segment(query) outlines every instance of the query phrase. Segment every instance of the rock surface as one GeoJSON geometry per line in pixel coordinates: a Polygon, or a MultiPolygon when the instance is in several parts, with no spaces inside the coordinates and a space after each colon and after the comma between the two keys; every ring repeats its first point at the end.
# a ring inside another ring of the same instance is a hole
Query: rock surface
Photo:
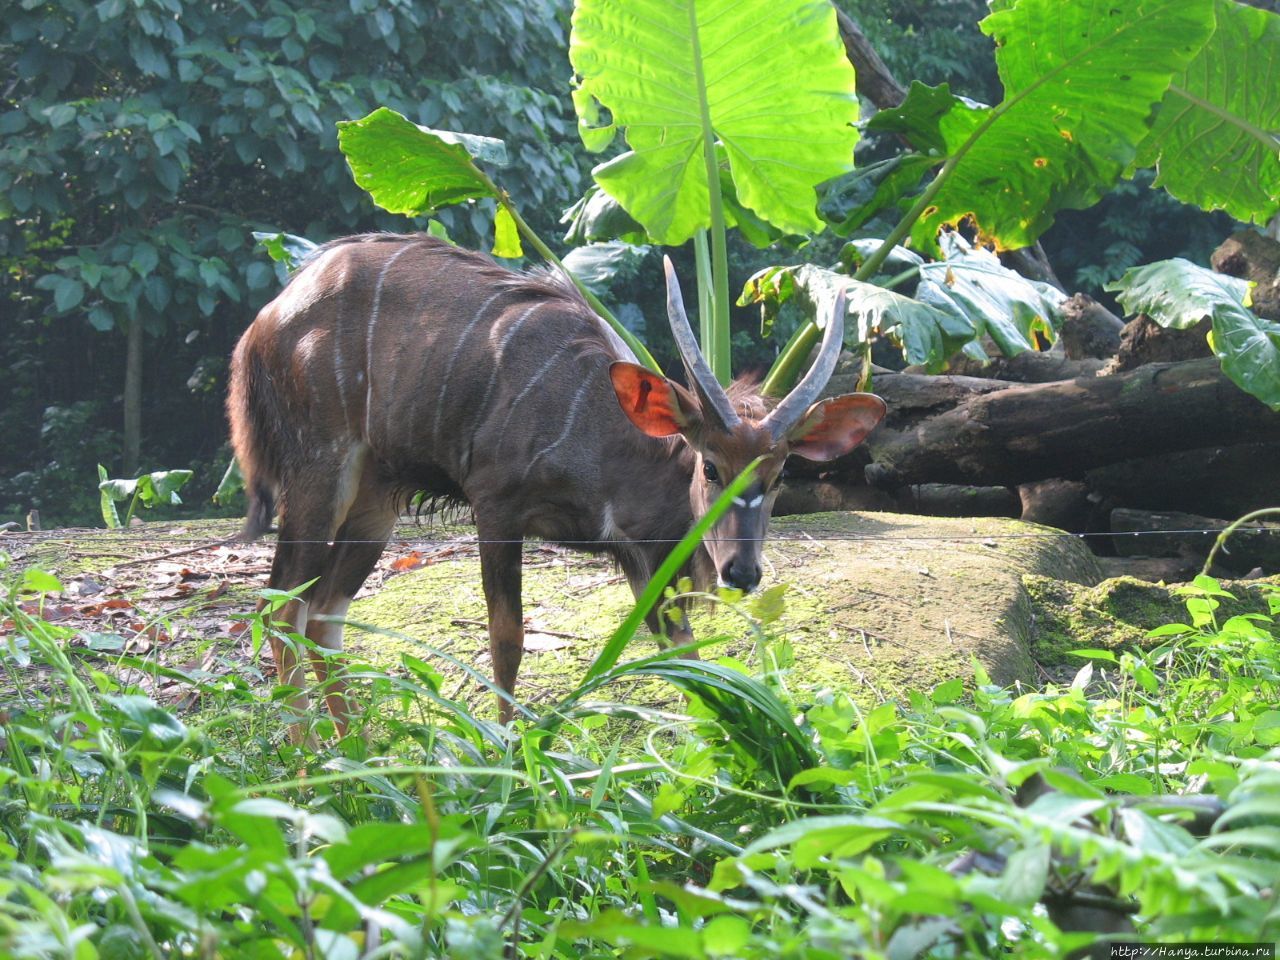
{"type": "MultiPolygon", "coordinates": [[[[1101,579],[1096,561],[1079,539],[1048,528],[1002,519],[941,519],[883,513],[829,513],[775,520],[766,550],[766,579],[760,596],[742,599],[738,610],[767,617],[776,595],[769,587],[785,583],[782,612],[762,633],[782,641],[795,659],[787,683],[840,687],[868,704],[957,677],[970,680],[975,660],[1001,685],[1040,679],[1029,651],[1035,616],[1022,578],[1029,575],[1091,585],[1101,579]]],[[[519,697],[537,704],[553,703],[574,686],[631,605],[631,592],[607,562],[539,545],[525,554],[526,657],[521,669],[519,697]]],[[[351,607],[350,619],[397,631],[398,637],[349,632],[348,649],[383,663],[400,650],[429,658],[428,645],[488,674],[483,598],[476,558],[460,556],[398,577],[351,607]]],[[[702,654],[751,661],[760,655],[762,637],[733,605],[712,601],[694,612],[693,624],[697,637],[726,636],[726,641],[702,654]]],[[[445,662],[445,688],[475,686],[459,669],[445,662]]],[[[643,630],[623,659],[646,655],[656,648],[643,630]]],[[[629,698],[625,691],[613,691],[614,699],[629,698]]]]}

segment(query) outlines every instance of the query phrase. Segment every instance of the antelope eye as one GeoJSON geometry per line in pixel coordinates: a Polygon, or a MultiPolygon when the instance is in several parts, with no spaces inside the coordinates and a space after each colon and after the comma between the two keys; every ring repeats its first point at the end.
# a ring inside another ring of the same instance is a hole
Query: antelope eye
{"type": "Polygon", "coordinates": [[[717,468],[710,461],[704,461],[703,468],[704,477],[707,482],[720,484],[720,477],[717,468]]]}

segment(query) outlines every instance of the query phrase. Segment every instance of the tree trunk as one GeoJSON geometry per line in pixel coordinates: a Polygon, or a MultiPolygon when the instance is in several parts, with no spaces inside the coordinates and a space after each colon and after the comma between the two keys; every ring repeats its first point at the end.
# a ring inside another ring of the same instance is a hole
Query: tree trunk
{"type": "Polygon", "coordinates": [[[123,476],[133,478],[140,465],[143,353],[143,325],[140,319],[135,318],[129,323],[126,331],[127,337],[126,363],[123,396],[123,476]]]}
{"type": "Polygon", "coordinates": [[[901,86],[869,42],[859,26],[850,16],[837,7],[836,11],[839,34],[846,50],[846,56],[855,68],[857,93],[865,97],[879,110],[898,106],[905,100],[907,90],[901,86]]]}
{"type": "Polygon", "coordinates": [[[866,471],[868,480],[879,487],[929,482],[1011,486],[1049,478],[1080,479],[1088,470],[1136,457],[1243,442],[1280,440],[1280,416],[1227,380],[1215,358],[1167,364],[1151,364],[1125,374],[1037,385],[1013,385],[965,378],[892,375],[878,377],[874,386],[889,406],[888,418],[865,444],[875,461],[866,471]]]}
{"type": "Polygon", "coordinates": [[[1089,358],[1108,358],[1116,354],[1121,344],[1121,332],[1124,327],[1123,321],[1085,294],[1077,293],[1068,299],[1063,306],[1064,319],[1060,335],[1067,357],[1078,360],[1089,358]]]}

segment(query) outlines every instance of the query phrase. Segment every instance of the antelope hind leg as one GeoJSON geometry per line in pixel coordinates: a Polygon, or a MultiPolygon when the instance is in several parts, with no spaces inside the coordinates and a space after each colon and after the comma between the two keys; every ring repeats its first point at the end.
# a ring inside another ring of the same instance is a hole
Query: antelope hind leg
{"type": "MultiPolygon", "coordinates": [[[[338,651],[343,650],[343,623],[316,619],[319,615],[339,619],[345,617],[353,597],[375,566],[393,529],[398,512],[389,498],[372,489],[372,483],[364,483],[346,520],[335,535],[334,543],[329,551],[307,625],[307,637],[323,650],[338,651]]],[[[352,710],[347,695],[347,684],[340,671],[330,671],[330,660],[321,651],[311,650],[310,654],[319,689],[334,720],[340,737],[346,735],[352,710]]]]}

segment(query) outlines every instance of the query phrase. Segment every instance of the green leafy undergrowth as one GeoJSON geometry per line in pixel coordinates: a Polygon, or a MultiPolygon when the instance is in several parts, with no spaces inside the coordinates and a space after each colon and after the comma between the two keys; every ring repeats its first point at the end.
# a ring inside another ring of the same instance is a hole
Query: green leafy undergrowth
{"type": "MultiPolygon", "coordinates": [[[[284,743],[286,691],[262,688],[245,675],[208,679],[167,670],[200,696],[199,722],[157,705],[146,693],[160,666],[76,645],[70,630],[40,617],[42,598],[60,587],[47,572],[10,570],[0,601],[0,955],[7,957],[724,957],[765,958],[1062,956],[1091,939],[1052,907],[1082,890],[1132,925],[1139,939],[1273,940],[1280,932],[1274,884],[1280,852],[1280,723],[1274,587],[1263,613],[1225,618],[1226,592],[1211,580],[1197,581],[1186,597],[1186,624],[1160,628],[1149,651],[1088,650],[1072,683],[1020,691],[994,686],[982,670],[867,710],[840,690],[790,687],[787,645],[760,640],[752,666],[726,659],[688,662],[664,653],[614,664],[601,660],[586,683],[559,703],[525,710],[509,729],[459,703],[441,683],[440,655],[421,645],[388,671],[348,665],[364,728],[335,742],[331,723],[315,720],[320,748],[284,743]],[[635,676],[656,677],[689,695],[680,711],[657,711],[621,701],[620,693],[635,676]],[[1207,831],[1188,821],[1187,795],[1212,807],[1215,825],[1207,831]]],[[[245,630],[255,650],[281,635],[266,614],[245,630]]]]}

